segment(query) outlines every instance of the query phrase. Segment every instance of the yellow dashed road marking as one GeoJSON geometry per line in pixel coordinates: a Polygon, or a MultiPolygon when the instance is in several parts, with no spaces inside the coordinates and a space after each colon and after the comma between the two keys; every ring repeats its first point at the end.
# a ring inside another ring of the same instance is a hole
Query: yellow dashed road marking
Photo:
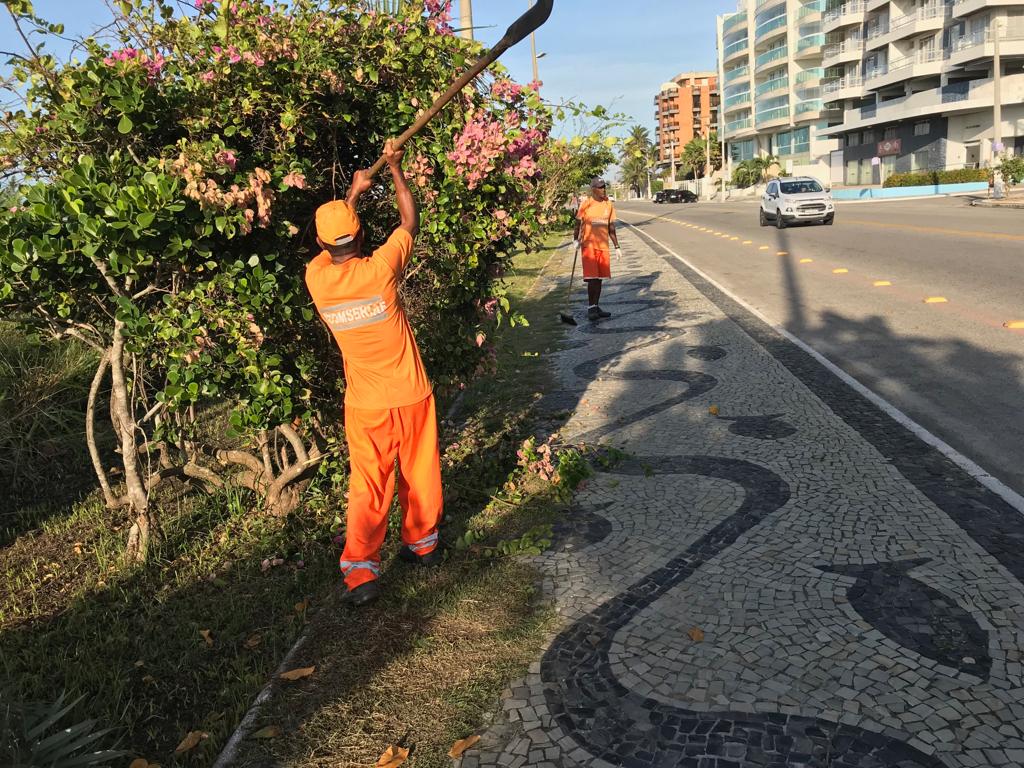
{"type": "Polygon", "coordinates": [[[804,259],[800,259],[800,263],[804,264],[813,262],[813,259],[809,258],[802,258],[804,259]]]}
{"type": "Polygon", "coordinates": [[[741,244],[745,245],[749,245],[752,244],[752,241],[750,240],[746,240],[741,244]]]}
{"type": "Polygon", "coordinates": [[[787,251],[779,251],[775,254],[778,256],[785,256],[789,255],[787,251]]]}
{"type": "Polygon", "coordinates": [[[835,269],[833,270],[833,274],[846,274],[850,271],[849,270],[845,268],[838,268],[840,269],[835,269]]]}
{"type": "Polygon", "coordinates": [[[1024,330],[1024,319],[1019,321],[1011,321],[1004,324],[1004,327],[1014,330],[1024,330]]]}
{"type": "Polygon", "coordinates": [[[1018,241],[1024,241],[1024,235],[1016,234],[935,227],[893,223],[885,223],[869,220],[844,219],[845,224],[854,224],[872,227],[904,230],[929,234],[954,235],[979,238],[1018,241]]]}
{"type": "Polygon", "coordinates": [[[924,300],[924,303],[929,304],[935,304],[948,303],[948,299],[944,297],[938,296],[933,297],[929,297],[924,300]]]}
{"type": "Polygon", "coordinates": [[[770,250],[769,246],[760,246],[759,249],[761,251],[766,251],[770,250]]]}
{"type": "Polygon", "coordinates": [[[880,280],[873,283],[874,287],[888,287],[892,285],[891,281],[884,280],[880,280]]]}

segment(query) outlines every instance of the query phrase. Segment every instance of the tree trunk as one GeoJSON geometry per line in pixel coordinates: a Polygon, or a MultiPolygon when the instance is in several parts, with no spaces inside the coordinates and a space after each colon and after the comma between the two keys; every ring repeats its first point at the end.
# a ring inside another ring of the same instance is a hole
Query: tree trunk
{"type": "Polygon", "coordinates": [[[156,511],[150,508],[148,492],[140,474],[136,427],[136,422],[130,402],[124,367],[124,348],[123,323],[115,319],[110,359],[112,384],[111,407],[111,419],[120,443],[128,503],[135,515],[135,520],[129,532],[126,553],[127,559],[135,561],[144,560],[151,545],[160,535],[156,511]]]}
{"type": "Polygon", "coordinates": [[[106,350],[101,357],[89,390],[86,414],[86,439],[91,460],[108,509],[115,509],[125,505],[126,499],[115,496],[113,492],[95,440],[95,419],[96,403],[101,385],[110,364],[111,350],[106,350]]]}

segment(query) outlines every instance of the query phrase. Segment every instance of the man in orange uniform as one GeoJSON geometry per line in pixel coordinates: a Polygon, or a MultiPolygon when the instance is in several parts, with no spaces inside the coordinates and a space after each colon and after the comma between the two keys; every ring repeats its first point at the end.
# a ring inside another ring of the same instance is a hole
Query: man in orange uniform
{"type": "Polygon", "coordinates": [[[599,307],[603,279],[611,278],[609,238],[614,243],[617,257],[621,256],[615,225],[616,218],[614,204],[608,199],[605,180],[595,178],[591,184],[591,197],[583,201],[578,210],[574,230],[574,250],[582,247],[583,280],[587,283],[589,304],[587,317],[592,321],[608,318],[612,315],[599,307]]]}
{"type": "Polygon", "coordinates": [[[380,551],[387,529],[387,517],[395,486],[395,459],[399,462],[398,493],[403,514],[401,559],[423,565],[439,565],[438,528],[443,506],[435,402],[419,351],[398,295],[399,282],[410,259],[418,226],[417,206],[401,169],[402,154],[388,142],[384,154],[392,175],[401,223],[385,244],[368,256],[363,253],[364,235],[356,210],[357,201],[373,184],[365,170],[355,174],[346,200],[327,203],[316,211],[317,242],[324,250],[306,266],[306,285],[323,320],[332,331],[342,353],[346,380],[345,424],[351,464],[345,547],[340,563],[347,588],[344,601],[359,607],[379,597],[380,551]]]}

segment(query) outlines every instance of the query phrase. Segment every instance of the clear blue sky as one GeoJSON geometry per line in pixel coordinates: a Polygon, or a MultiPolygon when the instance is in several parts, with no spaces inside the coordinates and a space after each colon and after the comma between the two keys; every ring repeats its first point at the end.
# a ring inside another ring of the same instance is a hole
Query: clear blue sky
{"type": "MultiPolygon", "coordinates": [[[[575,99],[629,115],[633,120],[651,128],[654,124],[653,98],[662,83],[683,70],[715,69],[715,15],[735,10],[736,0],[635,0],[627,3],[604,0],[556,0],[551,20],[538,32],[538,50],[548,55],[539,61],[541,78],[545,84],[544,95],[552,100],[575,99]]],[[[103,0],[35,0],[36,13],[47,19],[64,23],[69,34],[85,34],[104,24],[110,17],[103,0]]],[[[529,0],[474,0],[474,21],[479,39],[489,44],[499,39],[510,22],[528,7],[529,0]]],[[[517,80],[525,83],[532,79],[529,42],[525,41],[502,58],[517,80]]],[[[5,13],[0,19],[0,50],[21,51],[23,47],[5,13]]]]}

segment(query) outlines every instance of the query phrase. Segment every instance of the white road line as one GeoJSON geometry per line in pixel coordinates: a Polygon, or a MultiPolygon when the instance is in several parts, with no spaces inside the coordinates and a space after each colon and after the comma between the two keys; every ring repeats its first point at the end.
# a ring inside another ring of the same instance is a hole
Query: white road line
{"type": "Polygon", "coordinates": [[[668,245],[630,223],[622,221],[639,235],[656,243],[727,296],[757,317],[781,335],[805,351],[850,387],[866,398],[924,442],[934,447],[980,483],[1003,499],[1020,513],[1024,515],[1024,497],[1015,491],[906,414],[896,406],[861,383],[807,343],[767,317],[763,313],[672,249],[668,245]]]}

